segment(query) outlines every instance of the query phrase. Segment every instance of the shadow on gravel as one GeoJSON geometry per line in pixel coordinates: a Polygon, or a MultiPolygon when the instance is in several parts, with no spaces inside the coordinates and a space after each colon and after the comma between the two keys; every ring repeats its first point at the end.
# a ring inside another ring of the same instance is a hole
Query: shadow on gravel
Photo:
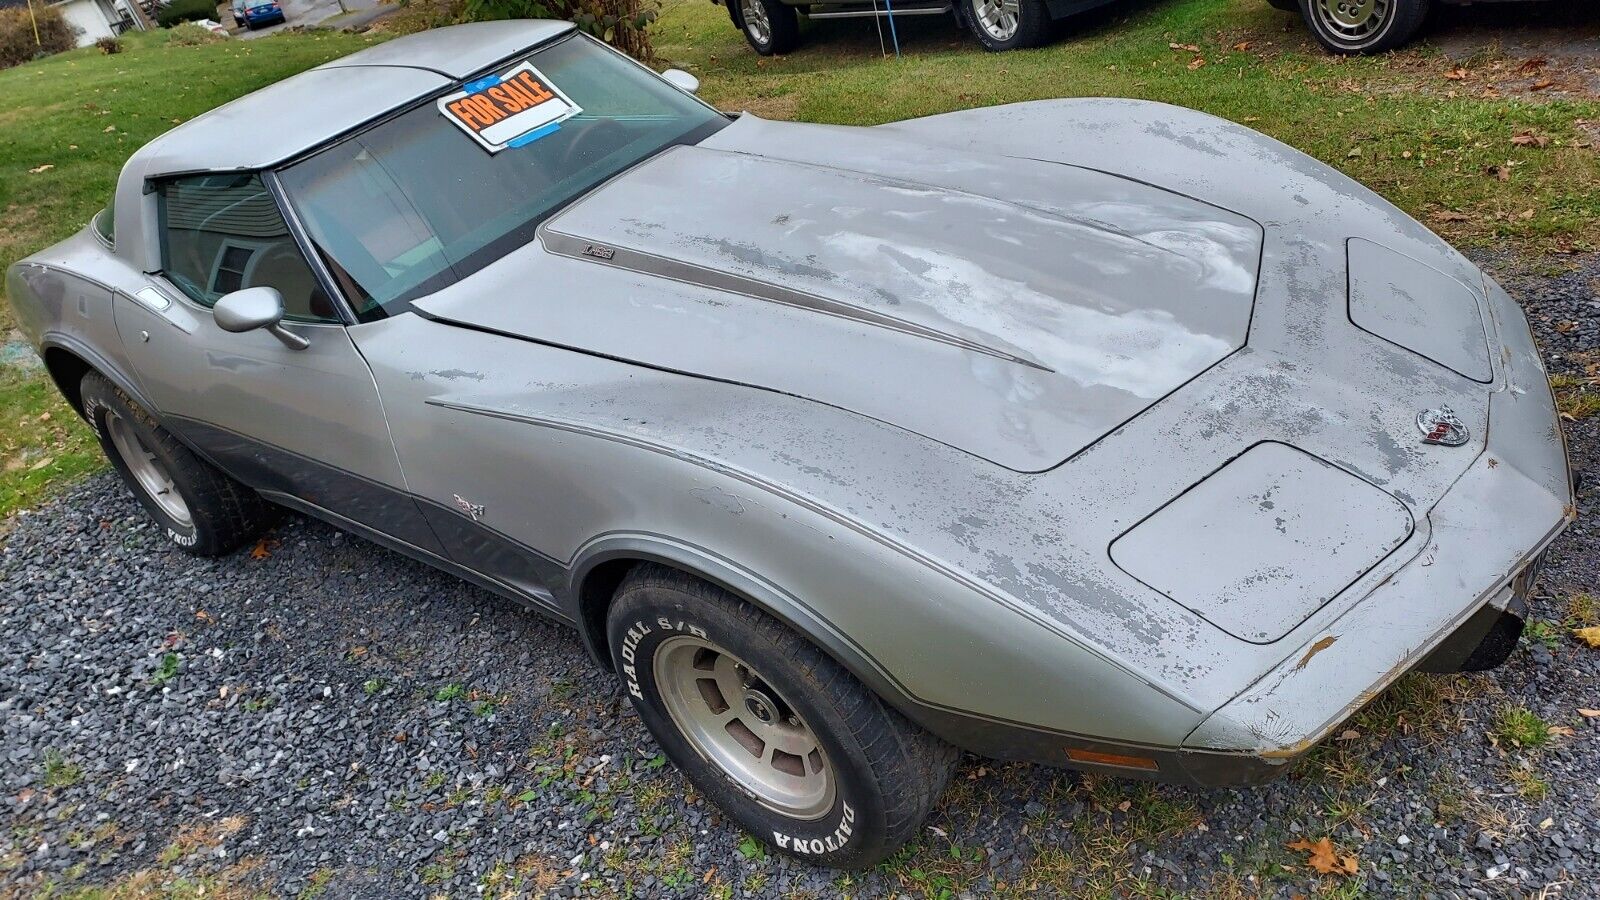
{"type": "MultiPolygon", "coordinates": [[[[293,519],[272,534],[264,555],[199,561],[170,550],[117,483],[102,475],[37,513],[22,517],[0,551],[0,751],[5,761],[5,829],[0,834],[0,896],[26,896],[104,885],[120,896],[245,896],[259,889],[280,897],[518,896],[774,897],[1014,895],[1293,896],[1343,891],[1400,896],[1506,896],[1567,886],[1564,896],[1584,896],[1600,879],[1599,726],[1578,710],[1600,707],[1600,653],[1576,644],[1569,629],[1600,622],[1600,536],[1593,527],[1594,487],[1585,490],[1579,522],[1553,547],[1530,638],[1505,669],[1477,679],[1409,676],[1285,780],[1256,790],[1200,792],[968,760],[920,839],[884,867],[848,876],[780,858],[726,823],[667,766],[609,678],[590,665],[574,634],[466,585],[319,524],[293,519]],[[1288,844],[1322,840],[1357,863],[1356,876],[1317,876],[1288,844]]],[[[1506,258],[1486,261],[1524,303],[1564,392],[1600,390],[1600,256],[1517,272],[1506,258]]],[[[1595,482],[1600,474],[1600,414],[1568,423],[1573,460],[1595,482]]]]}

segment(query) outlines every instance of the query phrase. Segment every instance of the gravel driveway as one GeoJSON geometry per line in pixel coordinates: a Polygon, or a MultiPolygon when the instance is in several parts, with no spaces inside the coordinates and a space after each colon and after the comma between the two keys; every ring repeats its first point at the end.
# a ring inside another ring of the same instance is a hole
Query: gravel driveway
{"type": "MultiPolygon", "coordinates": [[[[610,679],[589,664],[575,635],[483,592],[318,523],[289,518],[259,552],[202,562],[170,550],[124,490],[105,474],[14,524],[0,554],[0,720],[7,826],[0,838],[0,897],[102,884],[127,897],[172,894],[362,897],[516,895],[777,896],[1143,893],[1292,896],[1340,891],[1442,896],[1595,895],[1600,881],[1600,721],[1577,710],[1600,707],[1600,654],[1573,641],[1570,625],[1600,623],[1600,608],[1573,597],[1600,589],[1593,481],[1600,472],[1600,414],[1568,427],[1575,463],[1590,474],[1579,521],[1554,548],[1535,614],[1546,622],[1502,670],[1478,678],[1411,676],[1287,779],[1255,791],[1191,791],[967,760],[918,844],[875,871],[847,876],[772,856],[718,817],[663,760],[610,679]],[[1357,862],[1357,876],[1317,875],[1288,843],[1324,838],[1357,862]]],[[[1503,278],[1529,308],[1555,372],[1583,375],[1582,349],[1600,347],[1600,256],[1562,274],[1503,278]]]]}

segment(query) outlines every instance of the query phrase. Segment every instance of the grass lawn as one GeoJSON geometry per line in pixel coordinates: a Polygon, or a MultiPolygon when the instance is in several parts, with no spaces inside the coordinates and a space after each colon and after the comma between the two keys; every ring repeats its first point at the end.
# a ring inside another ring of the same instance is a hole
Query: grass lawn
{"type": "MultiPolygon", "coordinates": [[[[1507,242],[1534,252],[1600,247],[1600,155],[1579,130],[1578,120],[1600,121],[1600,103],[1516,93],[1517,68],[1487,51],[1461,65],[1424,48],[1376,59],[1342,60],[1325,57],[1307,42],[1297,23],[1258,0],[1129,0],[1076,21],[1056,44],[1034,51],[988,55],[941,17],[901,22],[902,60],[881,58],[875,29],[864,19],[810,24],[803,48],[785,58],[761,59],[748,49],[721,8],[703,0],[670,0],[654,31],[659,56],[702,77],[704,97],[721,106],[773,117],[863,125],[969,107],[1057,96],[1116,95],[1156,99],[1191,106],[1251,125],[1334,164],[1458,242],[1507,242]]],[[[169,44],[164,33],[133,35],[120,55],[87,48],[0,73],[0,268],[78,229],[105,201],[124,158],[149,138],[230,98],[366,45],[377,38],[317,32],[186,46],[169,44]]],[[[98,451],[40,374],[0,368],[0,518],[39,499],[50,485],[95,467],[98,451]]],[[[0,345],[11,329],[0,306],[0,345]]]]}

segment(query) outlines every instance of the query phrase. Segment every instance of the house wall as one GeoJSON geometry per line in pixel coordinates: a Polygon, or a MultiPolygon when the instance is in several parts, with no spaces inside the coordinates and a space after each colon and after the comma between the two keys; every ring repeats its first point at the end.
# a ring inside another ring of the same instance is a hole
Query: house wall
{"type": "Polygon", "coordinates": [[[88,45],[103,37],[110,37],[114,34],[105,12],[97,0],[68,0],[55,5],[76,33],[78,46],[88,45]]]}

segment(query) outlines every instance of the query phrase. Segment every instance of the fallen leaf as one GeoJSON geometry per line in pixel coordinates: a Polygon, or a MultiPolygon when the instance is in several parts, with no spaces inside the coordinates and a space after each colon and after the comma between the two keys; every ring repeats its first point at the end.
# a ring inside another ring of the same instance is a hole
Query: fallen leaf
{"type": "Polygon", "coordinates": [[[42,165],[29,169],[29,174],[40,174],[56,167],[52,164],[42,164],[42,165]]]}
{"type": "Polygon", "coordinates": [[[116,131],[116,126],[112,125],[108,125],[104,130],[103,128],[103,133],[111,133],[116,131]]]}
{"type": "Polygon", "coordinates": [[[1577,322],[1568,320],[1556,323],[1554,327],[1557,332],[1565,334],[1571,332],[1577,327],[1577,322]]]}
{"type": "Polygon", "coordinates": [[[1600,709],[1579,708],[1577,711],[1582,716],[1586,718],[1591,718],[1600,717],[1600,709]]]}
{"type": "Polygon", "coordinates": [[[1347,729],[1335,738],[1336,741],[1345,742],[1359,739],[1362,735],[1357,730],[1351,729],[1347,729]]]}
{"type": "Polygon", "coordinates": [[[1200,53],[1200,48],[1194,44],[1183,44],[1175,43],[1169,43],[1169,48],[1173,50],[1180,50],[1192,53],[1200,53]]]}
{"type": "Polygon", "coordinates": [[[1547,89],[1554,85],[1553,79],[1543,78],[1530,85],[1530,90],[1539,91],[1547,89]]]}
{"type": "Polygon", "coordinates": [[[213,621],[213,617],[205,610],[201,609],[196,611],[195,616],[196,619],[203,622],[208,622],[213,621]]]}
{"type": "Polygon", "coordinates": [[[1545,147],[1551,142],[1549,137],[1538,133],[1532,129],[1526,129],[1513,136],[1511,141],[1514,145],[1523,146],[1545,147]]]}
{"type": "Polygon", "coordinates": [[[1468,221],[1472,218],[1466,214],[1449,210],[1440,210],[1431,214],[1431,218],[1435,221],[1440,222],[1457,222],[1468,221]]]}
{"type": "Polygon", "coordinates": [[[1443,72],[1443,77],[1449,80],[1453,80],[1458,81],[1467,79],[1470,76],[1468,70],[1462,67],[1457,67],[1443,72]]]}
{"type": "Polygon", "coordinates": [[[1361,148],[1357,147],[1351,149],[1346,155],[1347,158],[1358,158],[1362,156],[1362,152],[1361,148]]]}
{"type": "Polygon", "coordinates": [[[1557,725],[1547,727],[1547,733],[1552,736],[1567,737],[1573,736],[1575,733],[1574,729],[1569,726],[1561,726],[1557,725]]]}
{"type": "Polygon", "coordinates": [[[1592,648],[1600,648],[1600,626],[1592,626],[1574,630],[1573,634],[1578,639],[1587,645],[1592,648]]]}
{"type": "Polygon", "coordinates": [[[1553,818],[1548,817],[1540,822],[1538,827],[1542,830],[1548,829],[1553,826],[1554,822],[1553,818]]]}
{"type": "Polygon", "coordinates": [[[1485,174],[1501,182],[1508,182],[1510,179],[1510,165],[1490,165],[1485,168],[1485,174]]]}
{"type": "Polygon", "coordinates": [[[1128,811],[1131,807],[1131,800],[1124,800],[1116,806],[1117,810],[1124,812],[1128,811]]]}
{"type": "Polygon", "coordinates": [[[251,558],[257,560],[265,559],[271,556],[272,552],[272,547],[277,543],[268,538],[262,537],[257,543],[250,552],[251,558]]]}
{"type": "Polygon", "coordinates": [[[1188,71],[1195,71],[1207,64],[1207,61],[1202,57],[1195,57],[1187,66],[1188,71]]]}
{"type": "Polygon", "coordinates": [[[53,457],[44,457],[29,467],[29,471],[39,471],[51,465],[54,461],[53,457]]]}
{"type": "Polygon", "coordinates": [[[1534,209],[1529,209],[1519,214],[1519,218],[1523,220],[1530,220],[1534,217],[1535,213],[1534,209]]]}
{"type": "Polygon", "coordinates": [[[1319,874],[1328,874],[1353,875],[1360,869],[1357,859],[1353,856],[1337,854],[1329,838],[1324,837],[1314,843],[1304,838],[1286,845],[1288,849],[1302,851],[1308,854],[1307,864],[1319,874]]]}
{"type": "Polygon", "coordinates": [[[51,420],[52,416],[50,412],[46,411],[38,416],[36,421],[41,422],[47,422],[51,420]]]}
{"type": "Polygon", "coordinates": [[[1518,71],[1524,74],[1530,74],[1538,71],[1542,69],[1548,64],[1548,59],[1541,57],[1535,57],[1524,61],[1518,68],[1518,71]]]}
{"type": "Polygon", "coordinates": [[[717,871],[717,866],[712,866],[704,875],[702,879],[702,884],[709,884],[714,877],[717,871]]]}
{"type": "Polygon", "coordinates": [[[1254,44],[1250,41],[1244,41],[1234,45],[1233,48],[1236,52],[1245,52],[1251,49],[1254,44]]]}

